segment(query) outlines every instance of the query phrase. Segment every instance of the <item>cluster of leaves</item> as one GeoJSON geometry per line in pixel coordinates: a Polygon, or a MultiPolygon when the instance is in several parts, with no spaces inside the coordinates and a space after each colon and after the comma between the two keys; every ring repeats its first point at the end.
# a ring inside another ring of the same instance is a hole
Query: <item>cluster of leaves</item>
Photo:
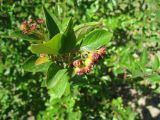
{"type": "MultiPolygon", "coordinates": [[[[109,119],[131,119],[129,120],[140,119],[137,115],[133,113],[130,107],[124,107],[125,98],[118,93],[116,93],[118,88],[125,85],[130,88],[134,88],[142,93],[142,95],[147,92],[142,89],[142,85],[146,89],[151,88],[152,94],[155,95],[159,94],[159,71],[160,67],[159,58],[159,37],[160,27],[158,19],[159,10],[157,10],[159,2],[155,0],[154,2],[150,0],[143,1],[139,0],[127,0],[123,1],[119,0],[93,1],[82,1],[84,0],[72,1],[69,0],[64,2],[54,1],[48,1],[45,5],[57,14],[58,18],[58,21],[54,15],[52,15],[44,8],[47,28],[45,34],[40,38],[34,35],[24,35],[21,31],[11,32],[9,37],[19,38],[18,41],[11,41],[6,38],[2,39],[1,43],[2,52],[0,53],[1,59],[0,66],[1,85],[2,91],[0,95],[0,106],[3,106],[0,112],[2,120],[7,118],[16,119],[24,119],[28,116],[36,116],[38,113],[37,119],[67,119],[71,120],[76,118],[79,119],[100,119],[104,120],[109,119]],[[71,76],[72,70],[69,65],[72,61],[81,57],[76,53],[85,52],[80,48],[94,50],[105,44],[108,45],[107,55],[96,65],[91,73],[80,77],[76,76],[71,76]],[[21,65],[26,58],[32,54],[26,49],[29,44],[21,40],[27,40],[33,43],[29,49],[33,52],[38,54],[45,53],[44,57],[31,56],[23,66],[24,70],[33,72],[33,74],[24,72],[21,65]],[[99,18],[104,18],[99,22],[86,23],[74,27],[73,23],[80,23],[88,21],[99,21],[99,18]],[[47,80],[44,79],[41,72],[47,73],[47,80]],[[47,85],[48,90],[39,86],[43,86],[47,85]],[[68,16],[73,16],[72,19],[65,18],[68,16]],[[35,60],[37,64],[42,63],[44,64],[35,65],[35,60]],[[50,97],[47,99],[47,91],[50,97]],[[72,7],[76,5],[76,10],[72,7]],[[111,39],[112,36],[112,41],[105,41],[111,39]],[[34,107],[28,107],[32,104],[34,107]],[[63,23],[59,23],[59,19],[63,23]],[[43,63],[46,59],[47,63],[43,63]],[[54,8],[52,6],[56,4],[54,8]],[[46,104],[44,108],[44,103],[46,104]]],[[[6,14],[7,16],[2,15],[3,25],[2,30],[11,28],[10,24],[3,21],[8,20],[9,22],[13,21],[12,26],[28,18],[31,13],[33,18],[35,18],[39,16],[41,5],[39,5],[45,1],[37,1],[29,3],[25,0],[21,2],[15,2],[11,1],[7,5],[5,0],[3,2],[6,6],[1,8],[2,11],[13,11],[13,13],[6,13],[2,12],[1,14],[6,14]],[[14,4],[13,8],[10,8],[10,4],[14,4]],[[11,18],[10,15],[15,14],[17,15],[11,18]],[[27,14],[27,9],[33,9],[35,10],[30,10],[27,14]],[[34,5],[37,7],[30,7],[34,5]],[[35,11],[35,13],[30,12],[31,11],[35,11]]]]}
{"type": "MultiPolygon", "coordinates": [[[[93,23],[85,24],[80,25],[75,28],[73,28],[73,24],[72,19],[69,19],[68,25],[64,30],[60,31],[60,29],[55,21],[55,17],[51,17],[54,15],[51,15],[45,7],[43,7],[46,23],[48,36],[46,33],[43,38],[48,38],[51,40],[48,40],[40,42],[38,38],[33,41],[37,44],[32,44],[31,46],[31,50],[33,53],[42,54],[48,54],[44,56],[39,56],[41,57],[37,60],[41,62],[40,67],[38,62],[35,62],[39,65],[34,64],[33,58],[35,58],[34,56],[30,58],[26,61],[24,65],[24,69],[26,69],[29,71],[33,71],[34,69],[34,72],[46,70],[47,72],[47,80],[43,83],[46,84],[49,91],[50,99],[52,99],[61,98],[63,94],[64,94],[69,84],[70,87],[69,80],[73,78],[74,74],[71,73],[72,69],[71,69],[70,65],[75,58],[79,56],[75,55],[82,49],[94,51],[101,47],[105,45],[110,41],[112,37],[112,33],[108,31],[104,30],[102,25],[98,23],[94,24],[99,27],[93,31],[88,30],[84,32],[84,27],[94,27],[93,23]],[[46,62],[46,57],[48,57],[48,59],[46,62]]],[[[28,38],[30,37],[31,39],[27,39],[32,41],[32,37],[26,34],[25,34],[21,31],[21,36],[24,36],[28,38]]],[[[18,32],[14,32],[9,35],[11,36],[15,36],[18,32]]],[[[19,31],[18,36],[20,33],[19,31]]]]}

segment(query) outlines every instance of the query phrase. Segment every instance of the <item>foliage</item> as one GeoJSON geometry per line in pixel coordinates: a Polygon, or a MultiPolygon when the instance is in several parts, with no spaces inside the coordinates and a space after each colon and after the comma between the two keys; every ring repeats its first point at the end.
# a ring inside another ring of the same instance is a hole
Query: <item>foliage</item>
{"type": "MultiPolygon", "coordinates": [[[[159,11],[159,6],[160,2],[156,0],[153,1],[149,0],[144,1],[138,0],[128,0],[124,1],[120,0],[83,0],[73,1],[69,0],[65,1],[47,1],[43,0],[31,1],[24,0],[20,1],[1,1],[0,30],[1,42],[0,65],[0,108],[0,119],[26,119],[33,118],[41,120],[59,119],[63,119],[73,120],[77,119],[128,120],[140,119],[139,105],[135,110],[125,101],[131,98],[125,98],[119,89],[124,89],[127,85],[126,95],[130,94],[129,90],[134,89],[139,92],[142,96],[150,91],[154,96],[159,95],[160,62],[159,43],[160,34],[159,11]],[[29,20],[30,17],[35,20],[38,18],[45,18],[45,24],[39,26],[37,31],[31,30],[26,34],[17,27],[23,20],[29,20]],[[76,71],[79,66],[71,66],[72,62],[76,60],[80,60],[80,68],[85,68],[88,64],[91,65],[92,53],[98,53],[101,59],[94,61],[94,66],[89,73],[79,76],[76,71]],[[107,47],[107,54],[102,57],[99,53],[101,47],[107,47]],[[32,53],[35,53],[34,57],[32,53]]],[[[132,102],[138,98],[131,96],[135,99],[132,102]]]]}

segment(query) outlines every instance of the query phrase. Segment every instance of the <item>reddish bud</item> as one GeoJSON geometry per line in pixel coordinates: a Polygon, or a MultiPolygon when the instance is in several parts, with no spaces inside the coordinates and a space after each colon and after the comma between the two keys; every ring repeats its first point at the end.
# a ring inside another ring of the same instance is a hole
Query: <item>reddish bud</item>
{"type": "Polygon", "coordinates": [[[33,32],[35,30],[37,26],[35,25],[37,24],[31,24],[30,28],[33,32]]]}
{"type": "Polygon", "coordinates": [[[76,68],[74,72],[75,72],[75,74],[80,76],[84,74],[84,69],[78,68],[76,68]]]}
{"type": "Polygon", "coordinates": [[[37,22],[40,24],[43,24],[44,23],[44,19],[40,18],[38,20],[37,18],[37,22]]]}
{"type": "Polygon", "coordinates": [[[91,58],[94,62],[98,60],[99,58],[99,54],[97,52],[93,52],[89,54],[89,58],[91,58]]]}
{"type": "Polygon", "coordinates": [[[86,66],[84,69],[85,73],[89,73],[92,69],[92,66],[86,66]]]}
{"type": "Polygon", "coordinates": [[[24,29],[23,32],[23,34],[28,34],[28,30],[26,29],[24,29]]]}
{"type": "Polygon", "coordinates": [[[102,56],[106,54],[106,49],[107,48],[103,47],[98,50],[98,54],[102,56]]]}
{"type": "Polygon", "coordinates": [[[74,61],[73,62],[73,66],[78,67],[82,64],[81,63],[80,60],[76,60],[74,61]]]}

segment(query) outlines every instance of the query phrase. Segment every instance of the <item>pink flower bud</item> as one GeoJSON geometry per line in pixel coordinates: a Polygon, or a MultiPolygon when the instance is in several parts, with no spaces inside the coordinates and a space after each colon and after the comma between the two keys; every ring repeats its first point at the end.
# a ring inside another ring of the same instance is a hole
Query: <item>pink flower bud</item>
{"type": "Polygon", "coordinates": [[[78,67],[82,64],[81,63],[80,60],[76,60],[74,61],[73,62],[73,66],[78,67]]]}
{"type": "Polygon", "coordinates": [[[75,72],[75,74],[80,76],[84,74],[84,69],[78,68],[76,68],[74,72],[75,72]]]}
{"type": "Polygon", "coordinates": [[[86,66],[84,69],[85,73],[89,73],[92,69],[92,66],[86,66]]]}
{"type": "Polygon", "coordinates": [[[107,48],[103,47],[98,50],[98,54],[102,56],[106,54],[106,49],[107,48]]]}
{"type": "Polygon", "coordinates": [[[22,21],[20,28],[21,26],[21,30],[26,30],[28,26],[28,24],[25,20],[23,23],[22,21]]]}
{"type": "Polygon", "coordinates": [[[99,54],[97,52],[93,52],[89,54],[89,58],[93,60],[95,63],[99,58],[99,54]]]}
{"type": "Polygon", "coordinates": [[[35,25],[37,24],[31,24],[30,28],[33,32],[35,30],[37,26],[35,25]]]}
{"type": "Polygon", "coordinates": [[[29,31],[26,29],[25,28],[22,32],[24,33],[22,34],[28,34],[29,31]]]}

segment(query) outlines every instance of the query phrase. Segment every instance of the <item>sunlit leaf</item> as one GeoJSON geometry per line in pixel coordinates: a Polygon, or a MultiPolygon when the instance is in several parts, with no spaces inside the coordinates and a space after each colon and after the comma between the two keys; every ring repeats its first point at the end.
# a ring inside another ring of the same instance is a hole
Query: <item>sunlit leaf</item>
{"type": "Polygon", "coordinates": [[[141,54],[140,62],[142,66],[145,66],[147,64],[148,60],[148,54],[146,48],[143,52],[142,56],[141,54]]]}
{"type": "Polygon", "coordinates": [[[107,31],[102,29],[97,29],[99,30],[96,30],[88,34],[83,40],[81,44],[81,47],[89,50],[95,50],[105,45],[107,45],[107,44],[111,39],[113,35],[112,33],[108,32],[107,31]]]}
{"type": "Polygon", "coordinates": [[[58,34],[55,36],[50,40],[42,44],[32,44],[31,46],[31,50],[33,53],[37,53],[41,54],[42,53],[47,54],[51,54],[58,55],[60,50],[62,46],[62,34],[58,33],[60,34],[58,34]]]}
{"type": "Polygon", "coordinates": [[[152,66],[153,70],[155,71],[159,68],[160,64],[159,59],[157,55],[155,55],[154,60],[152,66]]]}
{"type": "Polygon", "coordinates": [[[52,62],[48,62],[38,65],[36,65],[35,62],[37,58],[36,56],[32,56],[26,60],[23,65],[24,66],[22,66],[25,71],[32,72],[46,72],[48,69],[51,63],[52,62]]]}
{"type": "Polygon", "coordinates": [[[39,65],[50,61],[48,56],[40,56],[35,62],[36,65],[39,65]]]}

